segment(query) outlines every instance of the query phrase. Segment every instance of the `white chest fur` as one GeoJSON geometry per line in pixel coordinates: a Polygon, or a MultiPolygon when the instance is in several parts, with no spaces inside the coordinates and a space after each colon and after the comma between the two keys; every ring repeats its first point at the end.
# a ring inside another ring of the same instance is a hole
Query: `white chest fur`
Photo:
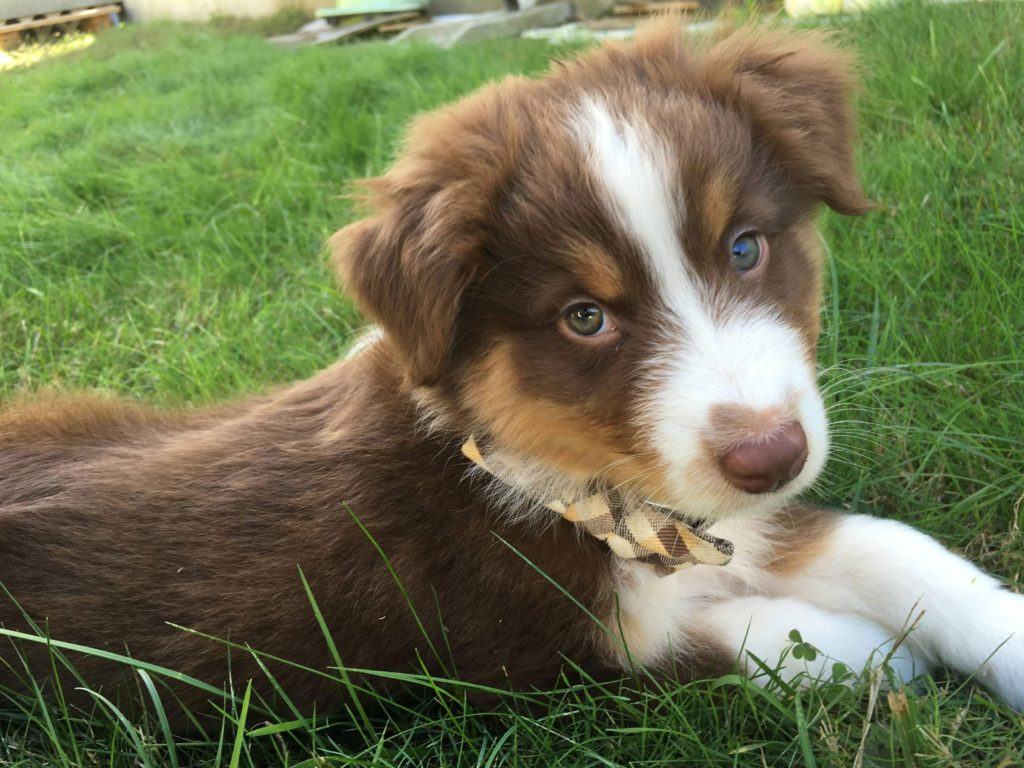
{"type": "MultiPolygon", "coordinates": [[[[681,648],[687,648],[697,635],[705,630],[705,620],[702,615],[709,604],[770,588],[771,577],[763,566],[770,555],[771,546],[767,533],[771,523],[770,518],[747,518],[718,522],[709,529],[712,534],[733,542],[736,550],[733,559],[727,566],[698,565],[666,576],[659,575],[650,566],[629,562],[621,562],[617,584],[619,616],[612,618],[611,626],[620,625],[624,641],[633,660],[644,665],[656,664],[681,648]]],[[[615,651],[625,659],[625,650],[620,648],[615,651]]]]}

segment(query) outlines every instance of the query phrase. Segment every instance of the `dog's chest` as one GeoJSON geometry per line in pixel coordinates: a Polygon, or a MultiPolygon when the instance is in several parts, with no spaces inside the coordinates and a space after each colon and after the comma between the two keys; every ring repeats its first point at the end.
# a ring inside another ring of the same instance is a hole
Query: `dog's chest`
{"type": "Polygon", "coordinates": [[[620,634],[623,642],[613,642],[613,653],[625,663],[627,650],[633,661],[646,665],[655,665],[666,660],[672,652],[693,645],[698,636],[702,639],[705,632],[702,611],[709,604],[732,596],[772,591],[773,576],[765,566],[769,559],[771,546],[769,517],[718,522],[710,530],[713,534],[735,542],[735,556],[726,566],[699,565],[663,576],[650,567],[636,562],[620,562],[615,572],[616,614],[612,614],[610,624],[617,641],[620,634]]]}

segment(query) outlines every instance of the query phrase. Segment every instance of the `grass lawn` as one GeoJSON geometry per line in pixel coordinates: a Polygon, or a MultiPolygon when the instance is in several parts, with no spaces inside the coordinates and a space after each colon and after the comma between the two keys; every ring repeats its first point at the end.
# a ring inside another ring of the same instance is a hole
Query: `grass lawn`
{"type": "MultiPolygon", "coordinates": [[[[0,398],[43,387],[99,388],[166,403],[203,403],[308,375],[341,356],[360,320],[333,285],[321,251],[326,236],[351,219],[344,183],[384,169],[407,118],[507,73],[541,71],[555,51],[545,44],[517,40],[448,51],[368,45],[291,51],[275,49],[259,39],[199,29],[152,27],[110,31],[87,49],[0,76],[0,398]]],[[[840,35],[862,53],[865,75],[860,153],[865,187],[885,208],[863,219],[823,221],[831,252],[820,359],[835,425],[836,449],[815,498],[912,522],[1019,587],[1024,563],[1021,523],[1024,473],[1024,3],[896,8],[841,22],[840,35]]],[[[0,766],[323,765],[840,765],[1013,766],[1024,762],[1024,721],[964,680],[938,679],[889,694],[873,685],[797,692],[776,685],[765,691],[727,677],[648,694],[580,686],[539,696],[530,709],[511,697],[495,711],[472,709],[454,686],[439,683],[414,706],[359,720],[268,721],[256,705],[234,704],[219,729],[174,740],[160,728],[157,706],[145,721],[130,725],[101,704],[90,713],[0,694],[0,766]]]]}

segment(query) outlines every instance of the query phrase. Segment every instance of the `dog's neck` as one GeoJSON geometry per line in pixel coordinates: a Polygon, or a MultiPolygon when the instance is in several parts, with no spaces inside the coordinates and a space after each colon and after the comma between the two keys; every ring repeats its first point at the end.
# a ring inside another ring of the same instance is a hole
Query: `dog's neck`
{"type": "Polygon", "coordinates": [[[572,499],[583,498],[595,492],[598,485],[590,478],[573,476],[542,461],[492,446],[487,453],[486,469],[480,464],[474,463],[471,473],[485,481],[489,498],[501,507],[509,519],[518,522],[530,522],[549,523],[557,518],[546,506],[547,502],[554,499],[572,499]]]}
{"type": "MultiPolygon", "coordinates": [[[[411,387],[385,343],[378,343],[360,352],[346,363],[349,375],[374,380],[381,393],[373,399],[379,404],[391,402],[380,415],[389,423],[387,434],[407,434],[417,442],[423,442],[424,472],[437,478],[449,475],[448,485],[453,490],[460,485],[510,523],[532,523],[540,528],[567,521],[580,533],[599,540],[618,558],[646,564],[665,574],[695,564],[725,565],[731,558],[733,545],[708,534],[700,521],[693,521],[634,492],[610,485],[601,478],[573,475],[551,466],[549,462],[508,450],[482,430],[472,428],[470,419],[460,416],[436,390],[411,387]],[[464,467],[453,477],[451,471],[460,465],[464,467]]],[[[375,446],[375,451],[391,452],[399,444],[386,441],[375,446]]]]}
{"type": "MultiPolygon", "coordinates": [[[[483,489],[489,503],[502,511],[503,515],[512,522],[544,526],[557,521],[558,517],[544,508],[545,500],[581,498],[592,493],[600,483],[593,477],[568,472],[545,461],[521,453],[487,440],[489,471],[484,471],[478,466],[471,467],[470,474],[478,481],[477,486],[483,489]]],[[[445,443],[460,447],[469,436],[487,434],[451,406],[447,398],[434,387],[409,388],[408,392],[418,414],[417,428],[435,436],[445,443]]]]}
{"type": "MultiPolygon", "coordinates": [[[[582,531],[605,543],[613,554],[622,559],[646,564],[665,575],[696,564],[725,565],[732,559],[733,547],[731,543],[708,534],[699,522],[686,519],[671,509],[646,501],[632,501],[616,488],[596,484],[571,496],[554,496],[539,499],[536,504],[561,517],[582,531]]],[[[496,458],[486,456],[476,438],[471,435],[461,446],[462,453],[477,468],[498,479],[513,473],[496,458]]]]}

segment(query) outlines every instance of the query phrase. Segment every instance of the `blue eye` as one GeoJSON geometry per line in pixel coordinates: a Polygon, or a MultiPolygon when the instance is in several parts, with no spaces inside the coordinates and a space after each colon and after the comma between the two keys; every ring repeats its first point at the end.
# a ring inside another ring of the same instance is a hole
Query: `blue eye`
{"type": "Polygon", "coordinates": [[[734,268],[741,273],[750,271],[758,265],[767,249],[767,245],[762,236],[751,233],[743,233],[734,240],[731,247],[731,261],[734,268]]]}

